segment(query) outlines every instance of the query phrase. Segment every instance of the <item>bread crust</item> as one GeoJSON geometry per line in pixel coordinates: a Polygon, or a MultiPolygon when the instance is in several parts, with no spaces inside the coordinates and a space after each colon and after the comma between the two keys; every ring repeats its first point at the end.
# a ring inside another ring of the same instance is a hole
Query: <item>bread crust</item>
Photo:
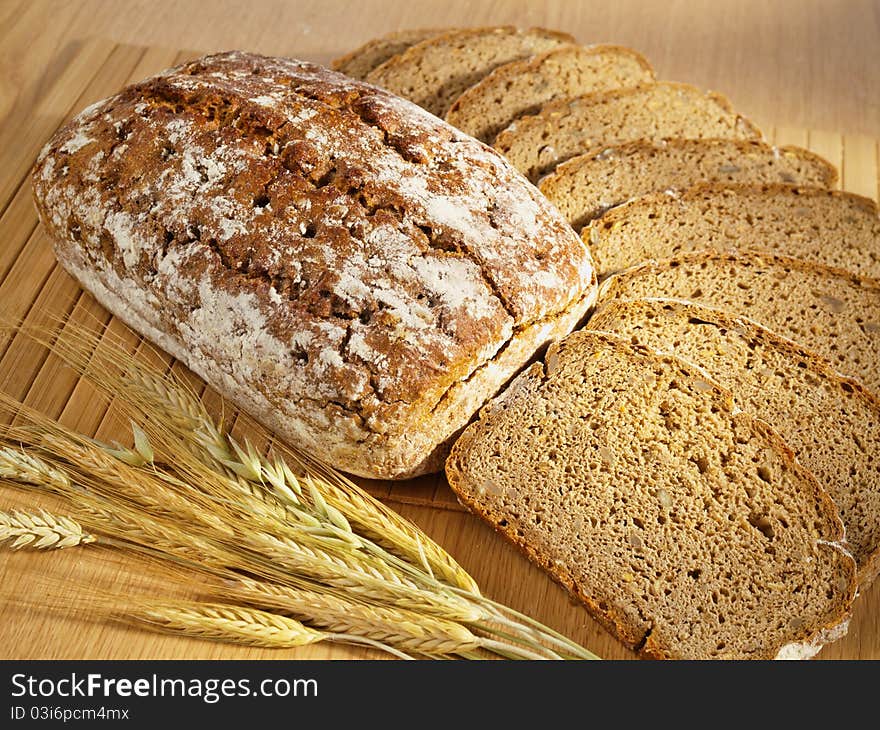
{"type": "Polygon", "coordinates": [[[200,59],[128,88],[88,109],[54,136],[38,160],[33,176],[36,204],[62,265],[113,312],[189,365],[215,387],[294,444],[314,451],[345,471],[376,478],[402,478],[440,469],[447,440],[548,340],[575,326],[595,296],[595,275],[588,252],[552,207],[498,156],[406,101],[312,64],[232,52],[200,59]]]}

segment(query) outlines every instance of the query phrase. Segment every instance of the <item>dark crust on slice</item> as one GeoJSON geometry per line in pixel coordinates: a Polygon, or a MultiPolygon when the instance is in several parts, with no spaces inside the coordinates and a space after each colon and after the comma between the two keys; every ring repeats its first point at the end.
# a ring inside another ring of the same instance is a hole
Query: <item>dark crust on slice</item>
{"type": "MultiPolygon", "coordinates": [[[[347,470],[388,478],[440,466],[428,456],[466,421],[468,413],[447,414],[448,393],[502,354],[524,331],[565,319],[590,299],[592,268],[587,250],[550,205],[496,154],[404,100],[313,64],[233,52],[199,59],[132,86],[86,110],[54,136],[38,159],[33,178],[38,212],[55,242],[59,261],[87,287],[113,292],[154,330],[184,343],[196,370],[210,376],[217,368],[260,397],[260,411],[282,413],[292,422],[284,437],[318,449],[334,441],[328,457],[347,470]]],[[[499,381],[480,384],[485,400],[523,363],[521,359],[499,381]]]]}
{"type": "MultiPolygon", "coordinates": [[[[535,363],[517,377],[497,399],[489,403],[480,411],[479,419],[468,427],[455,444],[445,466],[448,482],[462,504],[471,512],[489,524],[534,563],[542,568],[575,599],[584,604],[591,615],[611,633],[645,659],[676,659],[675,649],[659,643],[639,628],[628,624],[623,616],[609,609],[603,610],[579,588],[571,574],[549,555],[542,554],[516,534],[506,517],[480,504],[466,485],[467,477],[460,460],[471,449],[479,430],[495,417],[496,404],[531,381],[543,382],[547,376],[544,363],[535,363]]],[[[798,464],[792,451],[770,426],[743,413],[732,415],[734,420],[744,423],[763,436],[814,491],[822,515],[833,532],[819,540],[819,547],[849,556],[838,543],[843,537],[843,527],[832,500],[811,473],[798,464]]],[[[630,358],[634,352],[646,357],[668,361],[683,371],[688,371],[711,387],[712,395],[732,407],[732,395],[707,378],[702,371],[686,362],[641,346],[629,344],[611,334],[580,331],[550,346],[544,362],[553,362],[567,347],[576,347],[577,340],[584,336],[600,339],[630,358]]],[[[810,629],[810,635],[799,637],[795,641],[808,641],[826,631],[832,631],[848,619],[850,606],[856,592],[856,574],[854,561],[849,560],[853,569],[849,572],[848,585],[842,592],[850,598],[827,623],[810,629]]],[[[775,654],[764,658],[774,658],[775,654]]]]}

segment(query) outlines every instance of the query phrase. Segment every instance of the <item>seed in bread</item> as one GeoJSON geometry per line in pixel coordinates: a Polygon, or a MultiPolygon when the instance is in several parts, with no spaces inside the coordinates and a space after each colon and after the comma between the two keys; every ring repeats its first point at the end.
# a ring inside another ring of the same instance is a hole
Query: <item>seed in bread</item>
{"type": "Polygon", "coordinates": [[[570,159],[541,181],[539,187],[575,228],[579,229],[614,206],[646,194],[687,188],[700,183],[787,183],[799,185],[830,187],[836,180],[836,170],[830,163],[810,151],[796,147],[773,147],[762,142],[725,139],[678,139],[655,143],[636,141],[570,159]]]}
{"type": "Polygon", "coordinates": [[[440,469],[453,434],[547,341],[574,327],[594,297],[594,276],[588,250],[550,204],[497,154],[407,101],[314,64],[230,52],[197,60],[134,85],[86,110],[54,136],[39,157],[33,176],[36,204],[61,264],[118,317],[183,362],[281,437],[349,472],[381,478],[399,478],[440,469]]]}
{"type": "Polygon", "coordinates": [[[735,112],[726,98],[716,93],[708,92],[687,84],[663,81],[638,87],[586,94],[575,98],[548,103],[538,114],[521,118],[497,135],[492,145],[533,182],[566,160],[602,147],[607,147],[639,139],[658,141],[669,138],[710,138],[761,139],[760,130],[752,123],[735,112]]]}
{"type": "Polygon", "coordinates": [[[538,112],[544,104],[555,99],[568,98],[589,92],[633,86],[653,82],[654,73],[649,63],[638,53],[620,46],[599,45],[595,46],[565,46],[548,51],[533,58],[516,61],[500,66],[457,98],[446,116],[446,120],[466,133],[486,143],[491,143],[499,132],[521,116],[538,112]]]}
{"type": "Polygon", "coordinates": [[[880,402],[852,379],[841,377],[827,361],[745,318],[694,304],[671,300],[611,300],[588,320],[589,329],[611,332],[631,342],[671,354],[699,365],[719,384],[732,393],[735,404],[748,413],[767,420],[795,452],[796,458],[816,476],[835,502],[844,524],[847,546],[856,560],[863,589],[877,574],[880,563],[880,410],[880,402]]]}
{"type": "Polygon", "coordinates": [[[392,57],[403,52],[413,45],[446,32],[446,29],[411,29],[394,32],[368,42],[351,52],[332,61],[330,68],[351,77],[363,81],[371,71],[392,57]]]}
{"type": "Polygon", "coordinates": [[[625,270],[606,279],[600,290],[600,300],[666,297],[693,301],[745,316],[829,360],[840,373],[859,380],[873,392],[880,393],[880,282],[844,271],[797,259],[756,252],[708,252],[685,254],[659,262],[650,262],[625,270]]]}
{"type": "Polygon", "coordinates": [[[453,30],[422,42],[391,58],[366,76],[367,81],[412,101],[439,117],[445,116],[455,99],[498,66],[543,52],[576,41],[570,35],[538,28],[519,30],[510,26],[504,27],[453,30]]]}
{"type": "Polygon", "coordinates": [[[487,406],[454,446],[447,467],[448,480],[462,501],[545,568],[621,640],[645,657],[692,659],[764,659],[812,653],[846,621],[854,590],[856,566],[839,544],[844,532],[832,501],[813,476],[796,462],[782,440],[766,425],[735,409],[731,396],[693,366],[602,333],[580,331],[551,346],[545,364],[535,364],[517,378],[500,397],[487,406]]]}
{"type": "Polygon", "coordinates": [[[755,185],[724,185],[704,184],[672,194],[655,193],[625,203],[607,212],[584,229],[582,238],[590,247],[600,277],[647,260],[665,259],[682,253],[706,249],[760,249],[822,263],[874,278],[880,277],[880,219],[875,201],[850,193],[777,184],[755,185]]]}

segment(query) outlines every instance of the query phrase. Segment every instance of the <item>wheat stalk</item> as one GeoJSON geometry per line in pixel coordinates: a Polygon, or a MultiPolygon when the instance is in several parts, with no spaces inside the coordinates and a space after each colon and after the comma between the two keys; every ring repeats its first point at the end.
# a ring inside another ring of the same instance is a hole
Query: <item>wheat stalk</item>
{"type": "Polygon", "coordinates": [[[464,626],[459,623],[425,615],[404,609],[373,605],[352,601],[331,593],[294,589],[287,586],[244,578],[228,582],[217,589],[218,594],[257,606],[292,615],[310,624],[335,633],[356,635],[390,645],[410,654],[431,655],[463,655],[479,649],[480,639],[464,626]]]}
{"type": "Polygon", "coordinates": [[[53,514],[45,510],[35,513],[29,513],[17,510],[9,512],[0,512],[0,543],[11,543],[9,547],[14,550],[26,547],[43,550],[48,549],[58,549],[93,543],[96,538],[85,531],[81,525],[69,517],[53,514]]]}
{"type": "Polygon", "coordinates": [[[172,602],[153,601],[144,605],[134,605],[119,613],[122,618],[146,624],[166,632],[182,634],[198,638],[241,643],[256,646],[276,648],[293,648],[321,641],[326,637],[324,633],[307,627],[294,619],[265,611],[218,603],[172,602]]]}

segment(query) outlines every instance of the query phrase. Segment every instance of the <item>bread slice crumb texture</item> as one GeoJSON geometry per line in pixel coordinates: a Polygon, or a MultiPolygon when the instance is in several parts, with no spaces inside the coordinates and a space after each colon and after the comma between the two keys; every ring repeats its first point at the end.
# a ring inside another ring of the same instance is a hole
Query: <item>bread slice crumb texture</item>
{"type": "Polygon", "coordinates": [[[854,273],[875,278],[880,277],[880,221],[876,204],[871,200],[851,193],[778,184],[753,185],[745,184],[723,185],[703,184],[676,194],[657,193],[641,197],[610,210],[583,230],[583,238],[590,248],[599,272],[603,276],[647,260],[665,259],[683,253],[704,250],[760,249],[846,269],[854,273]]]}
{"type": "Polygon", "coordinates": [[[670,138],[707,138],[762,139],[761,132],[753,123],[736,113],[725,97],[687,84],[665,81],[638,87],[592,93],[547,104],[539,113],[521,119],[497,135],[493,145],[533,182],[566,160],[593,150],[639,139],[654,141],[670,138]]]}
{"type": "Polygon", "coordinates": [[[447,31],[449,29],[410,29],[391,33],[379,38],[373,39],[348,54],[333,60],[331,66],[333,70],[343,73],[355,79],[362,80],[374,69],[392,57],[405,51],[412,46],[447,31]]]}
{"type": "Polygon", "coordinates": [[[367,81],[414,102],[435,115],[444,117],[455,99],[497,67],[515,60],[526,58],[563,45],[576,43],[571,35],[537,28],[522,31],[512,27],[498,27],[457,30],[450,31],[412,46],[404,52],[391,58],[368,74],[367,81]]]}
{"type": "Polygon", "coordinates": [[[754,252],[700,252],[636,266],[606,279],[600,290],[599,301],[617,298],[632,299],[665,297],[689,300],[743,315],[829,360],[840,373],[857,379],[874,393],[880,392],[880,282],[802,260],[754,252]]]}
{"type": "Polygon", "coordinates": [[[788,448],[768,426],[735,409],[730,394],[711,382],[698,368],[603,333],[580,331],[551,346],[545,365],[535,364],[517,379],[458,440],[446,465],[450,484],[465,504],[504,534],[580,599],[605,626],[644,656],[663,658],[774,658],[787,644],[808,642],[846,620],[855,585],[855,562],[838,544],[843,531],[833,503],[812,475],[794,461],[788,448]]]}
{"type": "Polygon", "coordinates": [[[677,139],[654,143],[638,141],[608,148],[567,161],[540,182],[540,189],[557,207],[577,230],[607,210],[627,201],[647,194],[685,189],[701,183],[782,183],[830,188],[835,182],[838,174],[831,163],[809,151],[798,147],[773,147],[762,142],[725,139],[677,139]]]}
{"type": "Polygon", "coordinates": [[[746,319],[698,305],[670,300],[613,300],[589,319],[590,329],[612,332],[632,342],[675,355],[701,367],[718,383],[732,393],[735,404],[747,412],[770,422],[794,451],[799,461],[819,479],[837,505],[845,527],[847,543],[857,562],[862,587],[876,576],[880,538],[880,403],[855,381],[839,376],[828,362],[746,319]]]}
{"type": "Polygon", "coordinates": [[[590,92],[634,86],[653,82],[654,72],[647,60],[633,50],[619,46],[600,45],[596,46],[565,46],[548,51],[533,58],[516,61],[501,66],[463,93],[453,104],[446,117],[447,121],[466,133],[489,144],[500,131],[522,115],[537,113],[545,103],[555,99],[572,97],[590,92]]]}

